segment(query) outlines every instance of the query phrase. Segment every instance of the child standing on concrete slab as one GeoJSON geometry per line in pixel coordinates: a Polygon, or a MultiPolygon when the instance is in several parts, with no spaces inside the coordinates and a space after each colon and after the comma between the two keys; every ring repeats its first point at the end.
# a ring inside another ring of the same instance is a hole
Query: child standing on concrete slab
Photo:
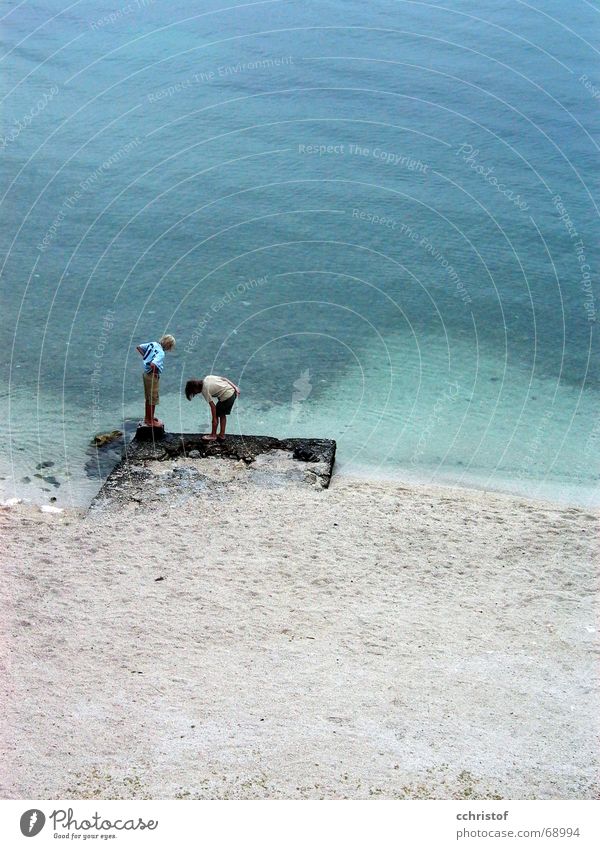
{"type": "Polygon", "coordinates": [[[144,425],[149,427],[158,428],[164,427],[163,423],[155,417],[155,407],[159,402],[159,382],[164,366],[164,354],[175,347],[175,339],[172,335],[168,334],[162,337],[159,342],[149,342],[138,345],[136,349],[143,359],[143,378],[145,398],[145,410],[144,425]]]}

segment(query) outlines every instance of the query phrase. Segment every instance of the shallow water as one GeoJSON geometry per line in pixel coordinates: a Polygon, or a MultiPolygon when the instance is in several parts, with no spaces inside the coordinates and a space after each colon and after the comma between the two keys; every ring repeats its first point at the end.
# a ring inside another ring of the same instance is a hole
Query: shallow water
{"type": "Polygon", "coordinates": [[[588,4],[544,3],[543,12],[516,2],[447,3],[447,9],[423,3],[262,2],[220,10],[217,3],[137,3],[118,7],[103,2],[67,4],[44,1],[8,12],[1,32],[7,70],[3,79],[1,343],[7,361],[0,380],[0,405],[6,433],[0,483],[7,494],[85,504],[99,484],[85,473],[90,436],[143,414],[138,343],[173,331],[179,344],[165,365],[160,412],[170,430],[206,427],[208,408],[181,398],[184,381],[208,373],[227,374],[243,388],[230,420],[231,431],[336,438],[341,471],[497,488],[578,503],[597,503],[599,382],[595,289],[598,264],[597,149],[600,75],[593,47],[600,17],[588,4]]]}

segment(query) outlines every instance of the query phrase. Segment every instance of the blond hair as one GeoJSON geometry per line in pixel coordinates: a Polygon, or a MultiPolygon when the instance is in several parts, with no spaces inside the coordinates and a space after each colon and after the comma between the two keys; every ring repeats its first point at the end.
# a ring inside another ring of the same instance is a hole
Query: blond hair
{"type": "Polygon", "coordinates": [[[160,339],[159,344],[166,350],[170,350],[175,347],[176,343],[175,337],[169,334],[166,334],[160,339]]]}

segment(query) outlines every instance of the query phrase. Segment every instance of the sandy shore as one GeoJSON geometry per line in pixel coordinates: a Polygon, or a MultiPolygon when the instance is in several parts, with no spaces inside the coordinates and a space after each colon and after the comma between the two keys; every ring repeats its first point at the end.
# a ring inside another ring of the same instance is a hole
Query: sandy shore
{"type": "Polygon", "coordinates": [[[202,496],[172,506],[157,497],[116,510],[52,515],[21,505],[1,510],[2,694],[0,789],[1,797],[216,798],[587,798],[599,796],[598,634],[593,608],[598,596],[597,517],[584,511],[472,491],[410,487],[337,478],[326,492],[308,486],[250,487],[231,481],[213,497],[202,496]]]}

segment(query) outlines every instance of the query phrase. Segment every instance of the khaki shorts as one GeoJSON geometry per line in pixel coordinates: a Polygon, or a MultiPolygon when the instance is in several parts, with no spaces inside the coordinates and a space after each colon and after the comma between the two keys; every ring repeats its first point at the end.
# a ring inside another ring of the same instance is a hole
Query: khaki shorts
{"type": "Polygon", "coordinates": [[[143,378],[145,397],[146,402],[154,406],[159,403],[159,377],[151,373],[143,373],[143,378]]]}

